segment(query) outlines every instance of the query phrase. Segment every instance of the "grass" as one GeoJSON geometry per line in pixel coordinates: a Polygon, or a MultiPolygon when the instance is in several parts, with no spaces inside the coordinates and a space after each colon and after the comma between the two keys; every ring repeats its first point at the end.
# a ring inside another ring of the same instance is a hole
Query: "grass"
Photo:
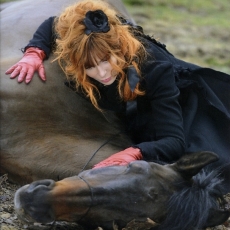
{"type": "Polygon", "coordinates": [[[0,3],[12,2],[12,0],[0,0],[0,3]]]}
{"type": "Polygon", "coordinates": [[[157,38],[162,42],[166,44],[169,50],[178,57],[190,62],[200,65],[209,67],[226,72],[230,73],[230,23],[229,19],[230,5],[230,0],[192,0],[139,0],[122,0],[131,16],[133,17],[137,24],[141,25],[146,33],[152,35],[157,38]]]}
{"type": "Polygon", "coordinates": [[[131,14],[138,12],[138,11],[148,15],[149,17],[153,17],[156,19],[170,20],[171,23],[178,23],[182,22],[185,23],[189,18],[189,21],[198,26],[203,25],[214,25],[221,26],[229,28],[229,20],[230,0],[220,0],[222,1],[214,0],[202,0],[204,1],[196,0],[170,0],[172,1],[164,0],[122,0],[128,9],[131,14]]]}

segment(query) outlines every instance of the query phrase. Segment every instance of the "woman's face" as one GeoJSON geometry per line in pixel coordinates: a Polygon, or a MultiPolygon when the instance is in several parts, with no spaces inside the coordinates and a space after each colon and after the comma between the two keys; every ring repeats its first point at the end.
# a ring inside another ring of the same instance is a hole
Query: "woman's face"
{"type": "MultiPolygon", "coordinates": [[[[96,65],[88,68],[86,68],[86,72],[87,76],[88,76],[105,85],[111,85],[115,80],[117,75],[116,71],[113,70],[111,65],[108,60],[100,60],[96,58],[96,62],[99,64],[94,64],[96,65]]],[[[118,61],[112,55],[111,60],[114,64],[115,63],[118,61]]]]}

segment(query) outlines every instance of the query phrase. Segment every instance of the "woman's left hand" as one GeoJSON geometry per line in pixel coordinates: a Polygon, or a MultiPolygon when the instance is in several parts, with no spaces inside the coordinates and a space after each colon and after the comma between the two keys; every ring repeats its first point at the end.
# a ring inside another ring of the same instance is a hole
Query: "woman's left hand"
{"type": "Polygon", "coordinates": [[[116,153],[104,160],[97,164],[93,167],[94,169],[97,168],[105,167],[115,165],[126,165],[131,162],[137,160],[142,160],[143,158],[143,157],[139,148],[136,148],[130,147],[120,152],[116,153]]]}

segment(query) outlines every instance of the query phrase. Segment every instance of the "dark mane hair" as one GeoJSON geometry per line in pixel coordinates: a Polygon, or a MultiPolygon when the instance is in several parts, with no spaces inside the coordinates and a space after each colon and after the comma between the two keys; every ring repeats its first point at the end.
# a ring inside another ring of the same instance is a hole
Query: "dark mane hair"
{"type": "Polygon", "coordinates": [[[164,221],[156,230],[193,230],[200,229],[206,225],[208,220],[209,214],[206,210],[215,209],[219,209],[224,204],[224,200],[222,192],[222,179],[220,179],[218,171],[207,172],[203,170],[200,173],[193,177],[193,183],[189,185],[190,184],[177,185],[182,188],[177,192],[172,195],[169,201],[168,208],[168,215],[164,221]]]}

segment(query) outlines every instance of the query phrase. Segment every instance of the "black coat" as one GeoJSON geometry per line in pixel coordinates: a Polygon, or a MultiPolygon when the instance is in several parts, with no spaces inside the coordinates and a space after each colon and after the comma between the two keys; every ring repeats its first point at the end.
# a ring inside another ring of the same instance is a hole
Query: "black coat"
{"type": "MultiPolygon", "coordinates": [[[[119,114],[124,118],[127,131],[134,141],[135,146],[140,148],[145,160],[162,160],[168,162],[174,161],[185,152],[208,151],[212,151],[222,156],[225,162],[230,162],[230,89],[230,75],[207,68],[203,68],[193,64],[185,62],[176,58],[166,50],[165,46],[146,36],[136,37],[143,42],[150,55],[145,63],[141,67],[143,78],[141,81],[141,86],[146,92],[145,96],[140,96],[134,101],[125,103],[120,100],[116,88],[116,81],[111,85],[105,87],[99,83],[95,82],[101,94],[101,98],[98,103],[102,108],[112,110],[119,114]]],[[[34,46],[43,49],[48,57],[54,44],[53,21],[54,17],[51,17],[42,24],[35,33],[32,39],[26,47],[34,46]]],[[[127,70],[127,76],[132,87],[135,87],[138,78],[135,70],[131,68],[127,70]]]]}

